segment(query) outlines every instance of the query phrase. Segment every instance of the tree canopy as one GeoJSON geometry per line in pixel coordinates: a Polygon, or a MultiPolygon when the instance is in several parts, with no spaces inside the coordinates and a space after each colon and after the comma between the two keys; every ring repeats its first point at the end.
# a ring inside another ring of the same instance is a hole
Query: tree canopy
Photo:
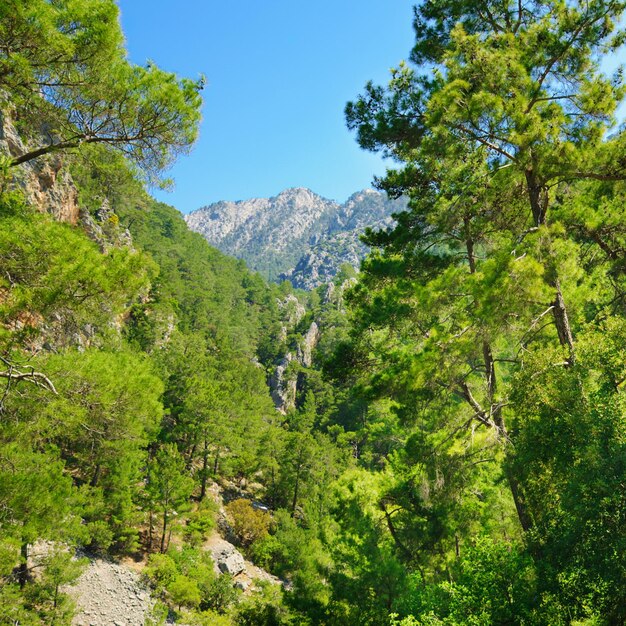
{"type": "Polygon", "coordinates": [[[76,225],[61,224],[27,204],[15,177],[0,188],[0,624],[70,624],[71,604],[61,591],[81,570],[68,551],[76,545],[103,556],[136,556],[163,610],[183,624],[401,626],[615,626],[626,623],[626,405],[624,400],[626,323],[626,170],[624,129],[615,118],[625,94],[621,70],[609,77],[601,71],[603,58],[623,45],[622,3],[610,1],[425,0],[413,12],[417,40],[409,61],[393,70],[388,87],[370,85],[345,111],[361,147],[391,156],[396,165],[376,184],[393,196],[406,195],[410,203],[389,229],[364,233],[371,250],[358,275],[342,271],[332,285],[307,294],[264,281],[190,232],[178,211],[148,197],[136,166],[154,174],[193,139],[198,119],[198,85],[126,60],[116,6],[111,0],[9,0],[0,6],[0,88],[7,113],[26,151],[1,161],[4,174],[50,152],[81,147],[78,155],[58,165],[77,188],[82,215],[76,225]],[[240,593],[230,575],[217,575],[207,547],[227,531],[248,559],[290,583],[256,583],[253,594],[240,593]],[[30,547],[43,540],[52,547],[47,559],[34,565],[30,547]],[[270,384],[290,398],[278,412],[269,393],[270,384]]]}
{"type": "Polygon", "coordinates": [[[200,113],[202,80],[180,79],[149,62],[145,67],[134,65],[127,59],[119,19],[119,10],[114,0],[64,0],[56,3],[45,0],[9,0],[0,7],[0,89],[8,99],[1,108],[13,107],[27,145],[25,152],[11,155],[11,167],[53,152],[78,148],[84,144],[99,143],[111,146],[121,151],[150,175],[157,174],[169,165],[177,155],[188,150],[197,136],[200,113]]]}
{"type": "MultiPolygon", "coordinates": [[[[368,231],[364,239],[375,249],[362,266],[361,280],[352,293],[352,340],[341,349],[339,358],[354,364],[353,379],[366,397],[392,400],[400,417],[415,428],[388,468],[393,478],[380,497],[393,507],[393,536],[400,551],[419,559],[420,543],[414,543],[417,529],[431,533],[432,547],[448,545],[463,555],[462,536],[475,537],[487,501],[492,512],[500,508],[499,480],[506,479],[519,526],[513,532],[534,560],[539,583],[536,592],[550,603],[552,624],[566,607],[581,618],[595,611],[610,623],[623,621],[621,591],[610,598],[599,589],[623,589],[619,567],[607,564],[615,546],[593,549],[598,561],[589,561],[590,519],[598,514],[620,535],[624,533],[598,511],[607,497],[595,463],[612,465],[613,453],[596,451],[603,423],[611,431],[609,448],[623,454],[623,416],[613,410],[621,378],[607,365],[617,356],[610,336],[624,328],[623,273],[615,264],[624,231],[615,210],[625,191],[624,133],[614,115],[625,94],[621,70],[608,77],[599,69],[603,55],[615,53],[625,40],[619,25],[624,4],[612,2],[426,2],[415,8],[416,43],[409,63],[394,69],[387,88],[367,84],[364,94],[346,107],[347,122],[363,148],[385,153],[399,164],[376,183],[393,195],[409,195],[409,210],[397,216],[397,227],[380,232],[368,231]],[[587,433],[575,442],[559,426],[562,420],[587,433]],[[594,494],[583,504],[573,493],[575,483],[594,494]],[[418,475],[426,495],[411,493],[411,483],[418,475]],[[579,457],[585,479],[567,464],[579,457]],[[585,430],[589,419],[596,420],[597,435],[585,430]],[[563,534],[565,518],[572,532],[563,534]]],[[[462,623],[451,603],[437,613],[447,623],[462,623]]],[[[514,623],[523,623],[524,602],[520,596],[514,623]]],[[[505,617],[492,612],[485,623],[504,623],[505,617]]],[[[458,585],[463,585],[463,565],[458,561],[458,585]]],[[[610,497],[612,512],[624,506],[610,497]]],[[[534,605],[533,620],[543,611],[534,605]]]]}

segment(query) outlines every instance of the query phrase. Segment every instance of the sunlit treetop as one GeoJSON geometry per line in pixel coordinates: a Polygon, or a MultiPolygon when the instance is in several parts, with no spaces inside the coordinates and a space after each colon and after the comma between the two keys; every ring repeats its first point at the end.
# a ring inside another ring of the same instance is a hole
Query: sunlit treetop
{"type": "Polygon", "coordinates": [[[132,64],[127,60],[117,5],[113,0],[8,0],[0,5],[0,89],[4,94],[2,108],[17,119],[21,133],[29,139],[27,152],[13,155],[11,165],[15,166],[52,152],[79,148],[82,144],[101,143],[122,151],[149,176],[158,175],[179,154],[188,150],[197,137],[200,115],[202,80],[194,81],[163,71],[150,62],[144,67],[132,64]]]}

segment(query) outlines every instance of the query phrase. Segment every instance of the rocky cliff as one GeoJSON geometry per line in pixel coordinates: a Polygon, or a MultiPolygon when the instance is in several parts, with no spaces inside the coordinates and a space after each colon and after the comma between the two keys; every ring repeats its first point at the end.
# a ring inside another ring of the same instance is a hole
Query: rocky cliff
{"type": "MultiPolygon", "coordinates": [[[[78,201],[78,192],[64,164],[63,156],[58,153],[24,163],[20,168],[12,168],[7,172],[8,180],[0,181],[2,185],[9,182],[22,190],[28,201],[39,210],[50,214],[57,220],[77,225],[80,211],[78,201]]],[[[24,154],[28,148],[18,133],[11,119],[7,114],[0,111],[0,155],[14,157],[24,154]]]]}
{"type": "Polygon", "coordinates": [[[234,202],[219,202],[199,209],[185,217],[189,227],[204,236],[208,242],[224,252],[245,260],[249,266],[272,280],[289,279],[296,287],[310,289],[330,281],[345,262],[356,268],[368,249],[358,240],[365,227],[383,228],[393,224],[392,214],[404,210],[406,206],[405,200],[389,200],[385,194],[372,190],[366,190],[353,194],[343,205],[322,197],[303,187],[283,191],[275,197],[234,202]]]}

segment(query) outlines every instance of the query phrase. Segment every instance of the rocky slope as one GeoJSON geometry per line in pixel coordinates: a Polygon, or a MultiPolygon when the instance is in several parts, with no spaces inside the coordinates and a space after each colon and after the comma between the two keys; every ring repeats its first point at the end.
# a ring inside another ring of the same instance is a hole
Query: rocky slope
{"type": "Polygon", "coordinates": [[[187,223],[191,229],[202,234],[208,242],[224,252],[245,260],[249,266],[271,280],[289,279],[297,288],[310,289],[330,281],[345,262],[356,268],[368,249],[358,240],[365,227],[384,228],[394,223],[391,214],[404,210],[407,203],[403,200],[388,200],[385,194],[372,190],[366,190],[353,194],[343,205],[322,197],[303,187],[283,191],[275,197],[234,202],[218,202],[195,211],[186,216],[187,223]]]}
{"type": "Polygon", "coordinates": [[[134,626],[143,625],[152,608],[154,601],[149,591],[141,581],[139,574],[124,565],[100,559],[91,560],[86,570],[78,580],[68,591],[75,598],[77,611],[72,622],[72,626],[134,626]]]}

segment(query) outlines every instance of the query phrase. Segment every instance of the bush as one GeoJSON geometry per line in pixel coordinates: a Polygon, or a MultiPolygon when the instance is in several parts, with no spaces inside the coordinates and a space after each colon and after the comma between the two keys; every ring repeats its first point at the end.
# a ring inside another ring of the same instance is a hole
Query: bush
{"type": "Polygon", "coordinates": [[[272,534],[258,540],[249,549],[251,559],[255,564],[264,569],[271,571],[283,548],[277,537],[272,534]]]}
{"type": "Polygon", "coordinates": [[[195,608],[199,606],[201,601],[201,593],[196,582],[183,575],[178,575],[171,583],[168,587],[168,591],[173,603],[180,608],[184,607],[191,608],[195,608]]]}
{"type": "Polygon", "coordinates": [[[250,501],[246,499],[238,499],[229,503],[225,508],[230,518],[235,535],[237,539],[244,548],[247,548],[256,542],[268,536],[271,523],[271,515],[267,512],[254,509],[250,501]]]}
{"type": "Polygon", "coordinates": [[[224,613],[238,600],[239,592],[234,586],[232,577],[226,574],[222,574],[213,580],[203,591],[203,596],[201,606],[202,610],[211,610],[220,613],[224,613]]]}
{"type": "Polygon", "coordinates": [[[199,508],[190,514],[184,530],[184,535],[185,541],[191,545],[196,547],[206,540],[215,526],[216,505],[213,502],[201,503],[199,508]]]}
{"type": "Polygon", "coordinates": [[[161,591],[174,581],[178,573],[178,569],[174,560],[166,554],[157,553],[150,555],[148,565],[145,570],[145,575],[157,590],[161,591]]]}
{"type": "Polygon", "coordinates": [[[113,533],[108,524],[102,520],[87,523],[87,528],[89,535],[89,542],[88,547],[90,551],[101,554],[106,552],[113,542],[113,533]]]}

